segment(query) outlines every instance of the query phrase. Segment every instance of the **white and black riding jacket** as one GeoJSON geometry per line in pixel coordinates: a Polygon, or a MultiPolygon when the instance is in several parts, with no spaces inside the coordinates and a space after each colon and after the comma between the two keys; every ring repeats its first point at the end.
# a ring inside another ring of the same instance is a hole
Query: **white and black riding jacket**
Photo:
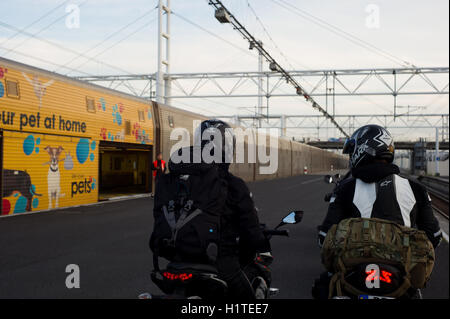
{"type": "Polygon", "coordinates": [[[332,226],[347,218],[376,218],[389,220],[408,227],[417,228],[426,232],[428,237],[435,247],[440,243],[442,237],[442,233],[438,222],[434,215],[431,205],[431,200],[426,190],[418,183],[400,176],[398,167],[394,165],[377,163],[353,171],[353,176],[342,182],[331,199],[328,213],[323,223],[319,228],[319,236],[324,236],[332,226]]]}

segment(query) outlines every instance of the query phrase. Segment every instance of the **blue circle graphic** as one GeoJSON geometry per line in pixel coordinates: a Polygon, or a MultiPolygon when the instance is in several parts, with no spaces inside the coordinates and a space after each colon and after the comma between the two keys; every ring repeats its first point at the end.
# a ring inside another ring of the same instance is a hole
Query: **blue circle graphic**
{"type": "Polygon", "coordinates": [[[90,160],[93,161],[94,161],[95,157],[94,153],[91,153],[90,156],[90,160]]]}
{"type": "Polygon", "coordinates": [[[80,164],[84,164],[86,161],[89,155],[90,147],[90,141],[87,139],[80,139],[80,141],[78,143],[76,150],[76,155],[78,160],[80,164]]]}
{"type": "Polygon", "coordinates": [[[23,145],[23,149],[24,153],[28,156],[32,154],[33,150],[34,150],[35,142],[33,135],[30,135],[24,140],[23,145]]]}

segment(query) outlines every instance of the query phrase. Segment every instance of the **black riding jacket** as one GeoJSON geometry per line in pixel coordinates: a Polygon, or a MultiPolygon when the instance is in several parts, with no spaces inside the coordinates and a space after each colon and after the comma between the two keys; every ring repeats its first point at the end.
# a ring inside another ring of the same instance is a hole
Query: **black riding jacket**
{"type": "MultiPolygon", "coordinates": [[[[222,214],[220,224],[220,244],[219,255],[226,256],[242,254],[244,250],[248,254],[262,253],[271,251],[270,242],[263,233],[252,196],[245,182],[229,172],[229,164],[218,164],[220,177],[227,183],[227,191],[226,208],[222,214]],[[238,245],[237,237],[240,240],[238,245]]],[[[169,163],[169,169],[172,171],[181,171],[185,174],[192,174],[206,164],[201,163],[195,164],[192,159],[191,164],[180,163],[176,164],[171,161],[169,163]]],[[[190,151],[191,156],[193,156],[192,148],[191,146],[190,151]]]]}
{"type": "Polygon", "coordinates": [[[389,220],[405,226],[424,230],[435,248],[440,243],[442,235],[439,224],[434,215],[431,205],[431,200],[425,188],[416,182],[399,176],[399,168],[393,164],[375,163],[352,170],[352,177],[342,181],[331,199],[328,213],[323,223],[319,228],[319,236],[325,236],[329,229],[334,225],[345,219],[352,218],[376,218],[389,220]]]}
{"type": "Polygon", "coordinates": [[[244,249],[249,252],[258,253],[271,252],[270,243],[263,233],[252,196],[246,184],[242,179],[235,176],[228,171],[227,165],[223,165],[221,172],[228,184],[228,193],[227,202],[228,212],[222,217],[221,226],[222,244],[230,248],[236,243],[236,238],[239,237],[239,249],[244,249]]]}

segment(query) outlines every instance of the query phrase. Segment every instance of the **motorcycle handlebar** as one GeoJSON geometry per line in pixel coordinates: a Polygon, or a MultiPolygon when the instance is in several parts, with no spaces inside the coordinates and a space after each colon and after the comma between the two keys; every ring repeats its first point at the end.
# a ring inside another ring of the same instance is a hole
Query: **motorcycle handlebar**
{"type": "Polygon", "coordinates": [[[289,231],[287,230],[264,230],[264,234],[267,236],[282,236],[289,237],[289,231]]]}

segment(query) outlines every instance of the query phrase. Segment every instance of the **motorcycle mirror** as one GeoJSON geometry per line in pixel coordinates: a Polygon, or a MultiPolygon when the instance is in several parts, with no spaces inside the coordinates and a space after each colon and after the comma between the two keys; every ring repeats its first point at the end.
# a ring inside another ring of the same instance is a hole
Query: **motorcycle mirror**
{"type": "Polygon", "coordinates": [[[334,183],[333,182],[333,177],[330,175],[326,175],[324,178],[325,183],[330,184],[334,183]]]}
{"type": "Polygon", "coordinates": [[[304,212],[302,211],[296,211],[291,213],[283,219],[283,223],[286,224],[296,224],[301,222],[302,221],[304,212]]]}

